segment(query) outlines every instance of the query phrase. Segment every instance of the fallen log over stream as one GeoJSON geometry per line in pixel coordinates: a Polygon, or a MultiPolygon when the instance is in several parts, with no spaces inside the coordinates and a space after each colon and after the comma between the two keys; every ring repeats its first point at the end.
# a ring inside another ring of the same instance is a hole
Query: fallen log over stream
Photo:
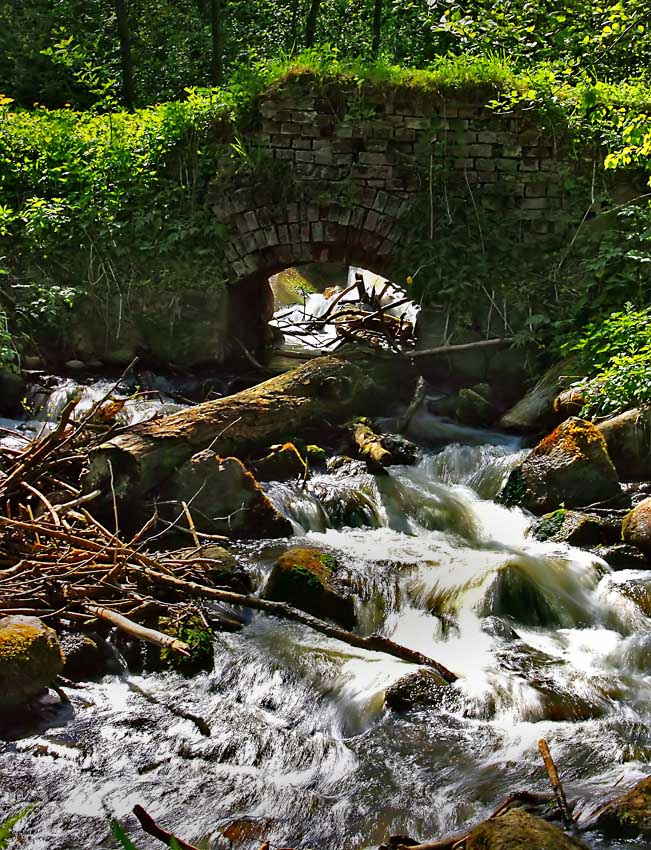
{"type": "Polygon", "coordinates": [[[210,448],[222,456],[243,456],[252,451],[286,439],[288,435],[315,423],[343,421],[352,413],[364,408],[378,390],[369,365],[331,357],[315,358],[303,366],[231,396],[203,403],[162,418],[134,426],[113,437],[93,451],[84,484],[86,490],[100,488],[107,494],[113,491],[121,503],[135,500],[169,477],[182,463],[199,451],[210,448]]]}

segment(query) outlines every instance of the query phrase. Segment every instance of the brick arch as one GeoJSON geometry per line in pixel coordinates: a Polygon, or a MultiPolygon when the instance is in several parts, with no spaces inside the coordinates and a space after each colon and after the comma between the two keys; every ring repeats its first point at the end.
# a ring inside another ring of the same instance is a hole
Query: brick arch
{"type": "Polygon", "coordinates": [[[397,85],[379,88],[343,80],[320,81],[308,74],[294,76],[269,91],[260,101],[257,127],[245,133],[241,141],[278,171],[285,169],[287,185],[274,186],[261,168],[257,184],[251,184],[251,173],[222,182],[214,180],[207,201],[225,228],[224,277],[231,285],[303,262],[341,262],[369,267],[374,263],[389,277],[399,258],[409,264],[409,234],[401,224],[414,206],[428,196],[433,216],[438,218],[462,207],[494,210],[514,224],[523,241],[557,239],[571,227],[573,213],[564,188],[567,171],[576,169],[552,133],[539,126],[529,113],[500,115],[485,104],[495,93],[446,94],[397,85]]]}
{"type": "Polygon", "coordinates": [[[224,218],[230,233],[234,233],[226,247],[226,256],[231,268],[231,279],[242,283],[251,279],[266,278],[289,267],[312,262],[339,263],[372,269],[389,277],[394,270],[399,247],[399,217],[409,209],[405,200],[380,190],[368,190],[363,203],[345,205],[336,201],[329,203],[290,202],[284,205],[268,205],[241,210],[224,218]]]}

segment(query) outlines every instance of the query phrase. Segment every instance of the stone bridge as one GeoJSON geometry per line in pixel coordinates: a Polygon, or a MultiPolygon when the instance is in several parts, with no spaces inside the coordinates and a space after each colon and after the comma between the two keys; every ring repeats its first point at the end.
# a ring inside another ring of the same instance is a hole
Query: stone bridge
{"type": "Polygon", "coordinates": [[[486,105],[487,94],[475,91],[473,96],[427,93],[409,86],[382,88],[341,83],[321,84],[311,76],[297,76],[269,93],[260,106],[261,127],[242,137],[257,161],[256,180],[249,184],[242,173],[239,187],[227,189],[218,181],[212,187],[210,205],[227,228],[227,279],[233,283],[271,274],[292,265],[308,262],[341,262],[365,267],[388,276],[410,267],[410,235],[416,231],[408,225],[414,215],[430,219],[427,229],[435,239],[440,220],[469,205],[498,212],[517,224],[522,241],[545,237],[567,230],[569,203],[563,192],[563,178],[571,167],[553,135],[537,125],[531,114],[501,115],[486,105]],[[258,180],[266,164],[270,173],[268,179],[258,180]]]}
{"type": "MultiPolygon", "coordinates": [[[[121,325],[122,343],[118,344],[123,362],[132,351],[181,364],[223,360],[231,350],[239,350],[234,337],[255,349],[265,338],[272,307],[267,279],[282,269],[307,262],[338,262],[357,265],[397,281],[418,272],[421,285],[438,261],[422,261],[428,250],[448,239],[451,224],[461,221],[468,239],[478,241],[497,228],[505,241],[542,254],[560,244],[569,227],[574,228],[585,211],[586,199],[565,178],[578,172],[561,132],[545,129],[533,112],[524,110],[501,115],[487,104],[496,94],[488,87],[429,92],[418,86],[361,84],[342,78],[320,79],[311,74],[296,74],[271,87],[256,108],[248,128],[238,136],[221,134],[217,144],[227,151],[203,201],[224,226],[224,241],[214,247],[211,283],[194,282],[182,290],[158,293],[156,299],[145,298],[130,310],[131,326],[121,325]],[[213,285],[216,278],[225,284],[221,291],[213,285]]],[[[92,323],[82,321],[78,352],[93,350],[92,323]]]]}

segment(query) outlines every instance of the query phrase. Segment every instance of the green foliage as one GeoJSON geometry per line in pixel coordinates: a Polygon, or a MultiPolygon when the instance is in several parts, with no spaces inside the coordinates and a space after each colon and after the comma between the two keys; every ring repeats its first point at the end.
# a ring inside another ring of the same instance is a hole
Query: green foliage
{"type": "Polygon", "coordinates": [[[113,834],[122,850],[138,850],[138,849],[131,840],[122,826],[117,820],[112,820],[110,826],[113,834]]]}
{"type": "Polygon", "coordinates": [[[602,319],[590,322],[583,329],[579,338],[564,346],[563,353],[576,355],[579,368],[585,372],[587,379],[581,382],[584,394],[583,415],[590,416],[612,415],[626,409],[648,403],[651,399],[651,308],[637,309],[628,302],[622,311],[617,311],[602,319]]]}
{"type": "Polygon", "coordinates": [[[201,670],[211,670],[214,663],[213,633],[198,615],[192,615],[177,622],[173,621],[162,621],[159,625],[164,633],[168,634],[186,643],[190,651],[190,657],[183,656],[177,652],[166,647],[160,648],[160,659],[163,665],[183,675],[192,675],[201,670]]]}
{"type": "Polygon", "coordinates": [[[9,842],[12,836],[14,827],[34,808],[36,804],[32,803],[23,808],[22,810],[15,814],[4,819],[0,824],[0,850],[5,850],[9,847],[9,842]]]}
{"type": "Polygon", "coordinates": [[[584,403],[581,415],[593,417],[614,415],[625,410],[648,404],[651,400],[651,346],[647,346],[635,354],[615,355],[605,369],[593,380],[584,385],[584,403]]]}

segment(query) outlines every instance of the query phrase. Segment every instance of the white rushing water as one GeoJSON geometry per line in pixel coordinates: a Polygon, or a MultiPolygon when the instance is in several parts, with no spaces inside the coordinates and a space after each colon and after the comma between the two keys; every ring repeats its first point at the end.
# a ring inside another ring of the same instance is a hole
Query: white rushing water
{"type": "MultiPolygon", "coordinates": [[[[142,676],[133,680],[163,703],[202,716],[212,728],[209,738],[165,707],[149,703],[122,678],[113,677],[71,693],[70,709],[51,709],[40,729],[17,730],[0,758],[0,780],[42,802],[25,828],[25,848],[107,847],[107,816],[119,817],[137,835],[130,809],[139,802],[187,840],[217,848],[258,848],[265,837],[281,847],[359,850],[378,846],[391,832],[439,838],[485,816],[509,793],[524,787],[544,792],[549,788],[537,751],[537,740],[545,736],[562,771],[567,791],[586,813],[612,792],[648,774],[651,757],[651,621],[631,598],[630,587],[651,595],[651,579],[639,572],[612,573],[598,557],[565,545],[537,542],[526,534],[531,519],[520,510],[501,507],[492,500],[522,452],[511,439],[474,431],[467,444],[451,443],[438,453],[426,449],[417,466],[392,468],[386,477],[344,471],[313,476],[306,489],[290,484],[269,484],[269,496],[293,522],[297,533],[289,543],[322,547],[339,561],[338,576],[354,594],[361,631],[378,632],[434,658],[460,675],[445,703],[400,715],[383,708],[384,689],[415,667],[386,656],[357,650],[296,625],[255,614],[242,632],[215,637],[215,670],[187,681],[172,673],[142,676]]],[[[234,547],[240,560],[263,578],[288,541],[263,541],[234,547]]],[[[631,845],[587,835],[588,846],[622,849],[631,845]]],[[[417,427],[441,439],[445,424],[421,421],[417,427]]],[[[155,847],[139,836],[138,847],[155,847]]]]}

